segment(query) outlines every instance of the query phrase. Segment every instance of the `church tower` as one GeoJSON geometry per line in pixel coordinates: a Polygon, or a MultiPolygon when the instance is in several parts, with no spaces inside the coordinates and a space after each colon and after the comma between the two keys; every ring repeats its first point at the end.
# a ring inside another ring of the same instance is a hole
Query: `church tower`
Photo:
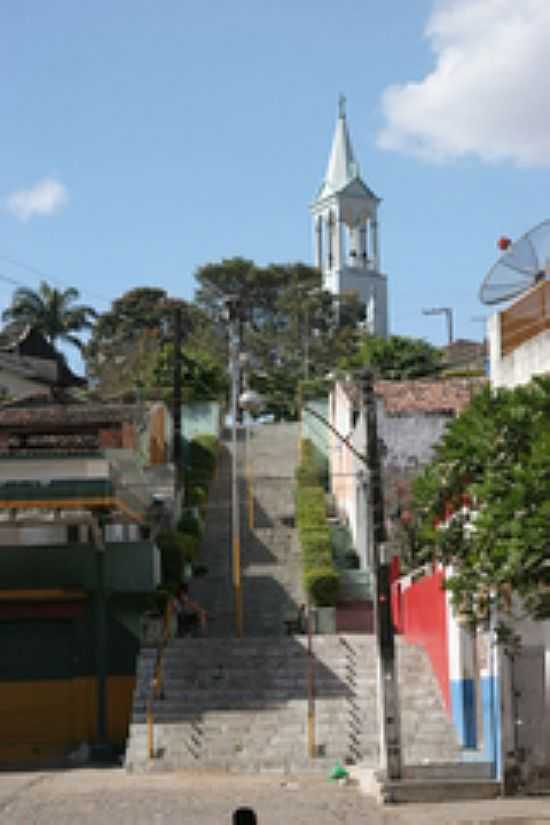
{"type": "Polygon", "coordinates": [[[339,113],[324,181],[311,208],[314,223],[315,265],[322,271],[324,288],[335,295],[356,294],[366,308],[366,327],[369,332],[384,337],[388,336],[387,297],[387,277],[380,272],[379,233],[377,213],[380,200],[361,179],[353,151],[346,121],[345,98],[339,97],[339,113]]]}

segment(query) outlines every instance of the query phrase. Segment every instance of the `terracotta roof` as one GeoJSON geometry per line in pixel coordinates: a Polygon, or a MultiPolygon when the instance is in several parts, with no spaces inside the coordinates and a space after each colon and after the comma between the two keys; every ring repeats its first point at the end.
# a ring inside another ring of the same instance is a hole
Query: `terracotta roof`
{"type": "Polygon", "coordinates": [[[458,339],[451,344],[441,348],[445,364],[451,367],[468,369],[473,367],[482,368],[487,357],[487,346],[485,342],[481,342],[465,339],[458,339]]]}
{"type": "MultiPolygon", "coordinates": [[[[431,413],[459,413],[467,407],[473,395],[485,386],[489,382],[484,378],[451,378],[438,380],[379,381],[375,383],[375,392],[377,396],[383,398],[386,412],[390,414],[402,414],[418,412],[431,413]]],[[[357,405],[360,403],[360,386],[356,383],[347,382],[343,384],[344,390],[352,402],[357,405]]]]}

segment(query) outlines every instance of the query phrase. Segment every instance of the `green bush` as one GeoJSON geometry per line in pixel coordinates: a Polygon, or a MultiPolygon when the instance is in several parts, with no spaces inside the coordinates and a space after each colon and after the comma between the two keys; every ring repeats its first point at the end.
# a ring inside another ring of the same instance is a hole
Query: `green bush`
{"type": "Polygon", "coordinates": [[[312,442],[307,439],[301,441],[300,462],[295,472],[295,477],[298,485],[303,487],[324,486],[326,479],[326,468],[323,466],[324,462],[318,458],[318,454],[312,442]]]}
{"type": "Polygon", "coordinates": [[[326,523],[326,509],[325,494],[321,486],[316,487],[299,487],[296,494],[296,520],[301,523],[310,525],[326,523]]]}
{"type": "Polygon", "coordinates": [[[304,561],[312,559],[313,560],[323,557],[330,561],[331,557],[331,551],[330,538],[327,530],[318,529],[316,530],[305,531],[299,535],[302,553],[304,561]]]}
{"type": "Polygon", "coordinates": [[[185,547],[185,542],[182,534],[174,530],[163,530],[157,536],[155,540],[160,552],[161,558],[161,572],[163,585],[173,585],[180,582],[182,578],[185,547]]]}
{"type": "Polygon", "coordinates": [[[202,524],[197,514],[192,510],[185,510],[181,516],[178,523],[177,528],[179,532],[193,535],[199,538],[202,534],[202,524]]]}
{"type": "Polygon", "coordinates": [[[157,535],[156,541],[161,557],[161,572],[163,586],[173,588],[181,582],[183,575],[183,566],[185,562],[196,563],[199,553],[200,539],[198,535],[177,530],[164,530],[157,535]]]}
{"type": "Polygon", "coordinates": [[[305,571],[304,578],[304,583],[306,591],[314,603],[318,606],[335,606],[338,596],[340,584],[339,576],[333,565],[328,566],[314,567],[305,571]]]}
{"type": "Polygon", "coordinates": [[[208,434],[199,434],[190,441],[188,463],[192,471],[206,480],[210,480],[215,470],[217,460],[218,448],[218,440],[215,436],[208,434]]]}
{"type": "Polygon", "coordinates": [[[183,557],[186,562],[193,563],[197,561],[199,554],[200,540],[198,536],[187,533],[181,533],[182,539],[182,545],[183,557]]]}
{"type": "Polygon", "coordinates": [[[324,476],[322,467],[316,456],[315,448],[309,440],[303,440],[301,446],[301,460],[295,474],[297,483],[295,502],[296,523],[301,549],[305,589],[314,603],[320,606],[331,606],[335,605],[339,589],[339,576],[333,561],[330,534],[326,508],[326,494],[323,488],[324,476]]]}

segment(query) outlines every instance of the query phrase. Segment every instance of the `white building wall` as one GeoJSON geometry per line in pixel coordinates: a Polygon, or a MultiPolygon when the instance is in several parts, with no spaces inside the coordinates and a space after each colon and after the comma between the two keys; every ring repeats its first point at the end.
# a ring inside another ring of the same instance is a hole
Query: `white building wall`
{"type": "Polygon", "coordinates": [[[517,347],[514,351],[503,357],[501,355],[500,313],[496,313],[489,318],[487,327],[489,343],[491,384],[496,388],[502,387],[509,388],[528,383],[534,375],[550,374],[550,331],[543,332],[517,347]]]}

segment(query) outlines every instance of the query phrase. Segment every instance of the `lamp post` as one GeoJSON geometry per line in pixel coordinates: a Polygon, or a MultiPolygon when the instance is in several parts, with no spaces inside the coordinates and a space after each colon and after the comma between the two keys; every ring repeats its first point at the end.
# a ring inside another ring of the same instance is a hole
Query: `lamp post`
{"type": "MultiPolygon", "coordinates": [[[[254,506],[253,485],[250,455],[250,423],[245,420],[246,456],[246,474],[247,488],[248,510],[248,525],[251,530],[254,528],[254,506]]],[[[264,405],[264,398],[258,393],[248,388],[243,391],[239,398],[239,407],[246,412],[258,410],[264,405]]]]}
{"type": "Polygon", "coordinates": [[[229,325],[229,343],[231,386],[232,451],[231,496],[232,578],[234,592],[235,620],[236,635],[240,638],[242,634],[242,606],[240,544],[240,506],[238,480],[238,439],[237,435],[238,419],[238,402],[240,382],[240,345],[239,300],[237,296],[227,295],[224,299],[224,316],[229,325]]]}
{"type": "Polygon", "coordinates": [[[446,316],[448,340],[448,344],[450,345],[454,342],[453,321],[453,313],[451,307],[436,307],[432,308],[424,309],[421,312],[425,315],[436,315],[443,314],[446,316]]]}
{"type": "Polygon", "coordinates": [[[374,616],[377,645],[378,695],[380,726],[380,750],[381,766],[386,772],[388,779],[400,779],[402,772],[402,755],[397,678],[396,674],[394,630],[391,613],[391,592],[389,566],[385,557],[385,538],[384,507],[379,446],[377,428],[377,415],[372,374],[368,370],[361,375],[362,407],[365,428],[366,450],[364,454],[360,452],[334,427],[320,413],[305,405],[305,410],[330,429],[333,433],[368,470],[368,482],[364,487],[369,523],[372,529],[366,531],[366,540],[369,544],[369,532],[373,548],[368,548],[375,577],[374,616]]]}

